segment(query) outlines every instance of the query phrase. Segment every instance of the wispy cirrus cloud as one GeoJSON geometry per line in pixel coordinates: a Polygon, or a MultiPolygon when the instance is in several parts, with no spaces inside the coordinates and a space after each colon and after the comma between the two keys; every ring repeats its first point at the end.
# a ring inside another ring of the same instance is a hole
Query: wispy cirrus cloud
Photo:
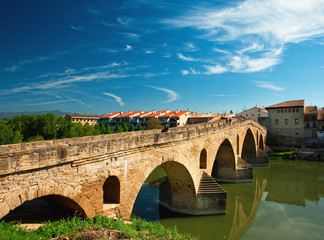
{"type": "Polygon", "coordinates": [[[87,107],[92,108],[94,107],[92,106],[87,104],[80,100],[67,96],[64,96],[67,98],[72,101],[79,103],[87,107]]]}
{"type": "Polygon", "coordinates": [[[220,97],[232,97],[236,95],[228,94],[215,94],[211,96],[220,97]]]}
{"type": "Polygon", "coordinates": [[[123,103],[122,98],[112,93],[103,92],[104,95],[109,96],[115,99],[116,102],[121,106],[125,105],[124,104],[124,101],[123,103]]]}
{"type": "Polygon", "coordinates": [[[257,87],[271,90],[278,91],[284,91],[285,89],[284,87],[280,87],[268,82],[258,81],[257,81],[252,82],[256,85],[254,86],[258,86],[257,87]]]}
{"type": "Polygon", "coordinates": [[[53,60],[62,55],[64,55],[68,53],[67,51],[58,51],[45,56],[36,57],[32,58],[23,60],[13,64],[10,66],[5,68],[5,71],[10,72],[14,72],[18,71],[25,65],[32,64],[40,62],[44,62],[46,61],[53,60]]]}
{"type": "Polygon", "coordinates": [[[208,75],[215,74],[220,74],[228,71],[228,69],[224,67],[219,65],[214,65],[216,66],[203,66],[208,70],[204,73],[208,75]]]}
{"type": "Polygon", "coordinates": [[[131,45],[126,45],[124,50],[127,51],[131,51],[133,49],[131,45]]]}
{"type": "Polygon", "coordinates": [[[127,17],[119,17],[115,20],[117,20],[117,22],[123,25],[129,25],[134,21],[133,18],[127,17]]]}
{"type": "Polygon", "coordinates": [[[247,73],[265,71],[280,63],[284,47],[290,43],[298,43],[324,36],[324,5],[322,0],[311,0],[307,1],[299,0],[288,0],[284,1],[276,0],[247,0],[239,2],[234,6],[226,7],[222,8],[210,6],[204,7],[198,6],[192,8],[183,14],[176,18],[163,20],[162,22],[171,26],[178,28],[192,28],[198,30],[201,34],[199,37],[213,43],[229,44],[231,47],[226,50],[213,47],[215,52],[225,54],[225,56],[219,64],[224,66],[228,65],[228,71],[247,73]]]}
{"type": "Polygon", "coordinates": [[[69,26],[72,30],[79,31],[84,31],[85,30],[83,26],[77,26],[71,25],[69,26]]]}
{"type": "Polygon", "coordinates": [[[191,57],[184,56],[182,53],[178,53],[177,55],[179,59],[186,61],[195,61],[197,60],[191,57]]]}
{"type": "Polygon", "coordinates": [[[167,100],[163,102],[165,103],[169,103],[174,101],[180,98],[178,94],[174,91],[169,89],[158,87],[150,85],[144,85],[144,86],[155,89],[160,91],[168,93],[167,94],[167,100]]]}

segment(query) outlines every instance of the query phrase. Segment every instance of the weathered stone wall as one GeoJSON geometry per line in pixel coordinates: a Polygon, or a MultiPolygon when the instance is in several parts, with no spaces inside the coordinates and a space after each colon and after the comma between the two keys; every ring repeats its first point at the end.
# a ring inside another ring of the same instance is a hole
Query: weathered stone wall
{"type": "Polygon", "coordinates": [[[200,178],[203,170],[210,175],[220,145],[227,139],[233,149],[235,161],[234,168],[238,170],[237,159],[241,156],[245,139],[248,129],[251,130],[256,146],[258,136],[262,135],[265,139],[266,129],[259,124],[251,120],[244,121],[234,121],[230,123],[218,122],[211,124],[205,123],[169,129],[167,133],[162,133],[158,130],[154,130],[77,138],[7,145],[0,146],[0,218],[27,200],[49,195],[59,195],[70,199],[76,205],[83,209],[86,216],[92,217],[96,214],[104,213],[103,192],[104,183],[109,176],[116,176],[120,182],[120,202],[118,208],[122,217],[128,218],[132,212],[132,208],[141,187],[148,175],[159,165],[164,166],[168,174],[173,194],[173,202],[175,206],[192,207],[190,200],[196,194],[200,178]],[[202,149],[206,149],[207,154],[206,169],[200,169],[200,156],[202,149]]]}

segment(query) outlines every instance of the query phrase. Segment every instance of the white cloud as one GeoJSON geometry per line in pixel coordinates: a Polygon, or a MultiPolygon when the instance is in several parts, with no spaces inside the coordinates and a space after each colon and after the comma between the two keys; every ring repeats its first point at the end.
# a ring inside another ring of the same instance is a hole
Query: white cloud
{"type": "Polygon", "coordinates": [[[199,50],[200,49],[196,47],[194,43],[190,42],[188,42],[184,43],[185,48],[184,46],[184,49],[185,51],[194,52],[199,50]]]}
{"type": "Polygon", "coordinates": [[[132,46],[128,45],[126,45],[125,50],[125,51],[129,51],[132,50],[132,46]]]}
{"type": "Polygon", "coordinates": [[[140,39],[140,35],[135,33],[120,33],[125,36],[132,41],[138,41],[140,39]]]}
{"type": "Polygon", "coordinates": [[[184,76],[189,74],[189,71],[187,70],[182,70],[181,72],[183,76],[184,74],[184,76]]]}
{"type": "Polygon", "coordinates": [[[169,103],[174,101],[178,99],[179,99],[179,95],[176,92],[169,89],[163,88],[158,87],[149,85],[144,85],[147,87],[152,88],[157,90],[162,91],[167,93],[167,100],[163,103],[169,103]]]}
{"type": "Polygon", "coordinates": [[[260,81],[254,81],[254,83],[257,87],[262,88],[268,89],[276,91],[283,91],[286,89],[283,87],[281,87],[273,85],[272,83],[260,81]]]}
{"type": "Polygon", "coordinates": [[[72,30],[79,31],[84,31],[84,28],[82,26],[78,26],[70,25],[70,27],[72,30]]]}
{"type": "Polygon", "coordinates": [[[145,54],[153,54],[154,52],[154,50],[145,50],[145,54]]]}
{"type": "Polygon", "coordinates": [[[211,66],[209,66],[205,65],[204,67],[208,70],[204,73],[208,75],[215,74],[220,74],[228,71],[228,69],[219,65],[211,66]]]}
{"type": "Polygon", "coordinates": [[[182,54],[183,53],[178,53],[177,55],[179,59],[181,59],[185,61],[197,61],[195,59],[191,57],[187,57],[182,54]]]}
{"type": "Polygon", "coordinates": [[[324,36],[324,5],[323,0],[259,0],[247,0],[238,2],[236,5],[226,8],[204,7],[197,7],[174,19],[169,19],[162,22],[178,28],[193,28],[203,33],[200,37],[205,39],[214,43],[228,44],[234,46],[227,49],[234,49],[230,51],[225,51],[215,47],[214,51],[226,54],[228,57],[223,59],[223,65],[231,65],[229,71],[240,72],[254,72],[263,71],[269,69],[273,66],[279,64],[284,47],[290,43],[297,43],[313,39],[324,36]],[[242,59],[238,59],[236,55],[239,55],[242,59]]]}
{"type": "Polygon", "coordinates": [[[5,68],[5,71],[11,72],[15,72],[19,70],[21,70],[19,69],[25,65],[30,64],[31,64],[39,62],[50,61],[48,60],[53,60],[60,56],[69,53],[65,51],[61,51],[59,52],[55,52],[46,56],[42,56],[28,59],[26,59],[11,65],[10,67],[5,68]]]}
{"type": "Polygon", "coordinates": [[[114,98],[117,103],[121,106],[125,105],[124,104],[124,103],[120,97],[115,95],[115,94],[104,92],[103,93],[103,94],[111,97],[114,98]]]}
{"type": "Polygon", "coordinates": [[[65,96],[67,98],[73,101],[81,104],[90,108],[94,108],[92,106],[85,103],[84,102],[77,99],[71,98],[73,97],[65,96]]]}
{"type": "Polygon", "coordinates": [[[128,17],[119,17],[116,19],[120,24],[124,25],[128,25],[133,22],[133,19],[128,17]]]}

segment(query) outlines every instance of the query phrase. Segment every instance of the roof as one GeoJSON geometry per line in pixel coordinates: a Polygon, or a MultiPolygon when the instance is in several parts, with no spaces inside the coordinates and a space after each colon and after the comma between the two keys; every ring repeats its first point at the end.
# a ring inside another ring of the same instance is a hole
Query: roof
{"type": "Polygon", "coordinates": [[[150,112],[152,113],[144,116],[145,117],[155,117],[160,115],[166,112],[166,110],[161,110],[163,111],[150,112]]]}
{"type": "Polygon", "coordinates": [[[109,118],[114,117],[118,115],[122,114],[122,112],[114,112],[116,113],[111,113],[107,115],[102,116],[101,118],[109,118]]]}
{"type": "Polygon", "coordinates": [[[318,112],[317,106],[309,106],[305,107],[305,109],[304,114],[317,114],[318,112]]]}
{"type": "Polygon", "coordinates": [[[69,114],[71,118],[98,118],[102,117],[98,115],[94,115],[90,114],[91,115],[83,114],[85,115],[77,114],[70,114],[72,113],[69,114]]]}
{"type": "Polygon", "coordinates": [[[218,114],[208,113],[202,113],[198,114],[195,114],[189,117],[190,118],[213,118],[218,116],[218,114]]]}
{"type": "Polygon", "coordinates": [[[130,112],[124,113],[120,115],[116,116],[116,118],[126,117],[130,117],[135,116],[141,113],[141,111],[133,111],[135,112],[130,112]]]}
{"type": "Polygon", "coordinates": [[[143,117],[149,114],[151,114],[151,112],[141,112],[141,113],[133,117],[143,117]]]}
{"type": "Polygon", "coordinates": [[[217,116],[215,117],[208,122],[214,122],[220,120],[221,120],[222,116],[217,116]]]}
{"type": "Polygon", "coordinates": [[[318,113],[318,120],[320,121],[324,121],[324,110],[319,110],[318,113]]]}
{"type": "Polygon", "coordinates": [[[190,111],[181,111],[177,112],[173,115],[170,117],[178,117],[187,113],[190,113],[190,111]]]}
{"type": "Polygon", "coordinates": [[[171,111],[167,112],[164,114],[159,117],[169,117],[173,116],[174,113],[175,115],[175,111],[171,111]]]}
{"type": "Polygon", "coordinates": [[[305,103],[304,104],[304,100],[291,100],[293,101],[288,101],[272,105],[271,105],[267,107],[266,108],[266,109],[275,108],[280,108],[297,107],[304,107],[305,103]]]}

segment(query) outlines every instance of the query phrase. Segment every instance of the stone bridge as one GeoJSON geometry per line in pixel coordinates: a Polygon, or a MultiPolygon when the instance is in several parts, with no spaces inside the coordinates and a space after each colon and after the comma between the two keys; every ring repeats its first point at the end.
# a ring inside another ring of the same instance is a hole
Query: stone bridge
{"type": "Polygon", "coordinates": [[[251,181],[253,177],[253,171],[252,166],[268,164],[268,157],[264,150],[267,131],[264,127],[252,120],[234,120],[230,122],[221,121],[212,123],[198,124],[175,128],[171,128],[168,132],[162,134],[160,130],[152,130],[86,137],[35,142],[0,146],[0,218],[4,217],[11,211],[27,201],[43,197],[52,203],[77,211],[82,215],[91,218],[97,214],[108,215],[113,211],[118,210],[121,217],[127,220],[130,216],[137,196],[145,180],[156,167],[162,166],[168,177],[168,181],[160,189],[160,203],[172,210],[184,213],[197,215],[206,214],[226,214],[226,193],[214,180],[220,181],[237,182],[251,181]]]}

